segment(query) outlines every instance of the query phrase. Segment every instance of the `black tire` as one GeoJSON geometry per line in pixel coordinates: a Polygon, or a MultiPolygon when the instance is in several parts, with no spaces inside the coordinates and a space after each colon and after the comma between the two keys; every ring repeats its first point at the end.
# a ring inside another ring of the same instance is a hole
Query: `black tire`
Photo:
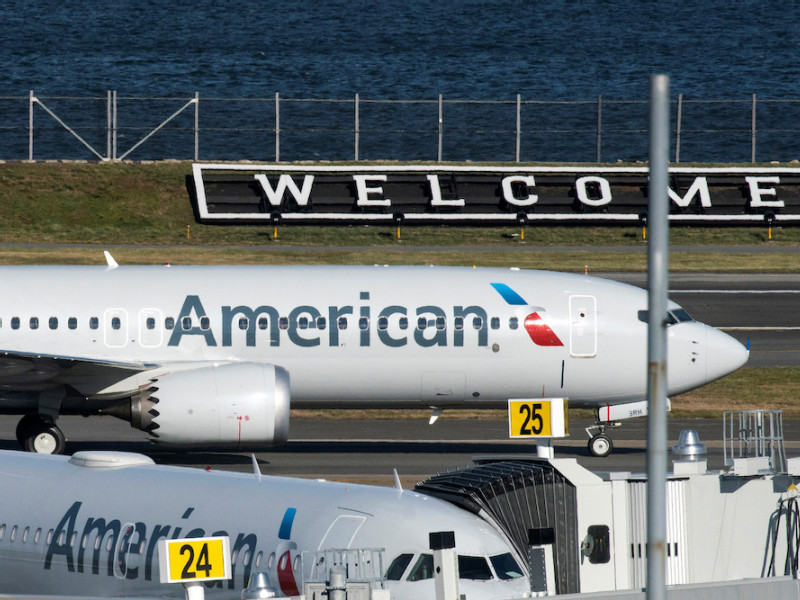
{"type": "Polygon", "coordinates": [[[589,440],[588,445],[589,452],[596,457],[606,457],[613,451],[613,444],[611,439],[604,435],[596,435],[589,440]]]}
{"type": "Polygon", "coordinates": [[[16,438],[21,448],[25,449],[25,442],[33,429],[41,425],[43,422],[39,415],[24,415],[16,427],[16,438]]]}
{"type": "Polygon", "coordinates": [[[33,427],[29,430],[29,433],[25,440],[24,447],[25,451],[47,454],[63,454],[65,447],[65,437],[63,433],[55,424],[51,424],[40,422],[39,426],[33,427]]]}

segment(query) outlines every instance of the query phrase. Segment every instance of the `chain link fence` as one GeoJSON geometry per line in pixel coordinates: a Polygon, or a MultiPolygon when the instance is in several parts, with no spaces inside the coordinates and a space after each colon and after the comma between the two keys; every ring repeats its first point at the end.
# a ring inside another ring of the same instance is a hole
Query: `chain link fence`
{"type": "MultiPolygon", "coordinates": [[[[374,99],[357,95],[346,99],[302,98],[275,96],[248,98],[202,97],[197,93],[187,97],[131,97],[112,91],[96,96],[40,96],[31,91],[27,96],[0,96],[0,160],[107,160],[298,161],[343,161],[384,160],[413,161],[589,162],[605,163],[647,161],[648,100],[618,100],[602,97],[584,101],[528,100],[520,96],[505,100],[469,100],[438,97],[412,100],[374,99]]],[[[679,95],[671,104],[671,156],[675,162],[787,162],[800,158],[800,99],[760,99],[753,95],[739,99],[691,100],[679,95]]]]}

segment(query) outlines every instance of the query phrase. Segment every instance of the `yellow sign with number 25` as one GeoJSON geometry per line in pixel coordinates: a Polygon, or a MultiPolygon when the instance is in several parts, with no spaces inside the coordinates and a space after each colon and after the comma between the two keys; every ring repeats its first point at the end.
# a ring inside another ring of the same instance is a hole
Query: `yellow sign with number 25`
{"type": "Polygon", "coordinates": [[[562,437],[568,434],[568,428],[566,421],[565,399],[548,398],[546,399],[536,399],[508,400],[509,438],[548,437],[562,437]]]}

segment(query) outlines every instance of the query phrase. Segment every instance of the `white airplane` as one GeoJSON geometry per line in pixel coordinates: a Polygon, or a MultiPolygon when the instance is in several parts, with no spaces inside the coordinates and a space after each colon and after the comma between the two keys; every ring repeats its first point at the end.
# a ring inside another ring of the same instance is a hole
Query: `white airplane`
{"type": "Polygon", "coordinates": [[[316,552],[334,549],[383,549],[377,575],[394,600],[418,600],[434,597],[434,575],[429,533],[453,532],[460,570],[459,591],[467,597],[488,600],[524,597],[531,588],[523,559],[503,530],[477,515],[436,498],[408,490],[293,478],[242,474],[156,465],[147,456],[118,452],[78,452],[73,457],[36,455],[0,450],[0,594],[69,597],[185,597],[182,585],[161,584],[157,545],[160,540],[229,535],[233,579],[206,584],[206,595],[218,598],[239,598],[252,573],[265,572],[279,596],[298,596],[321,555],[316,552]]]}
{"type": "MultiPolygon", "coordinates": [[[[62,453],[65,439],[55,422],[59,414],[110,414],[129,421],[163,444],[240,448],[279,445],[289,438],[289,408],[431,408],[437,416],[445,408],[505,408],[509,399],[567,397],[570,406],[598,408],[598,420],[588,448],[599,457],[613,448],[605,428],[621,419],[646,414],[647,291],[631,286],[583,275],[509,269],[406,266],[118,266],[110,258],[108,266],[0,266],[4,292],[0,298],[0,413],[23,414],[16,436],[25,450],[62,453]]],[[[733,372],[747,361],[748,351],[732,337],[694,320],[673,302],[668,313],[668,393],[674,396],[733,372]]]]}

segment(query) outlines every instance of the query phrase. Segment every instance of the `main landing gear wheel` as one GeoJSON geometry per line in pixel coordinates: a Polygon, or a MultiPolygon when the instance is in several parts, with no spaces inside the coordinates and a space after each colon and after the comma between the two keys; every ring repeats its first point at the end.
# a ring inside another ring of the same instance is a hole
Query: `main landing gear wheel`
{"type": "Polygon", "coordinates": [[[44,419],[36,415],[27,415],[19,422],[16,432],[17,438],[22,448],[27,451],[45,454],[63,454],[66,441],[64,434],[52,421],[44,419]]]}
{"type": "Polygon", "coordinates": [[[609,455],[613,449],[613,444],[611,439],[604,435],[597,435],[589,439],[588,448],[591,454],[596,457],[605,457],[609,455]]]}

